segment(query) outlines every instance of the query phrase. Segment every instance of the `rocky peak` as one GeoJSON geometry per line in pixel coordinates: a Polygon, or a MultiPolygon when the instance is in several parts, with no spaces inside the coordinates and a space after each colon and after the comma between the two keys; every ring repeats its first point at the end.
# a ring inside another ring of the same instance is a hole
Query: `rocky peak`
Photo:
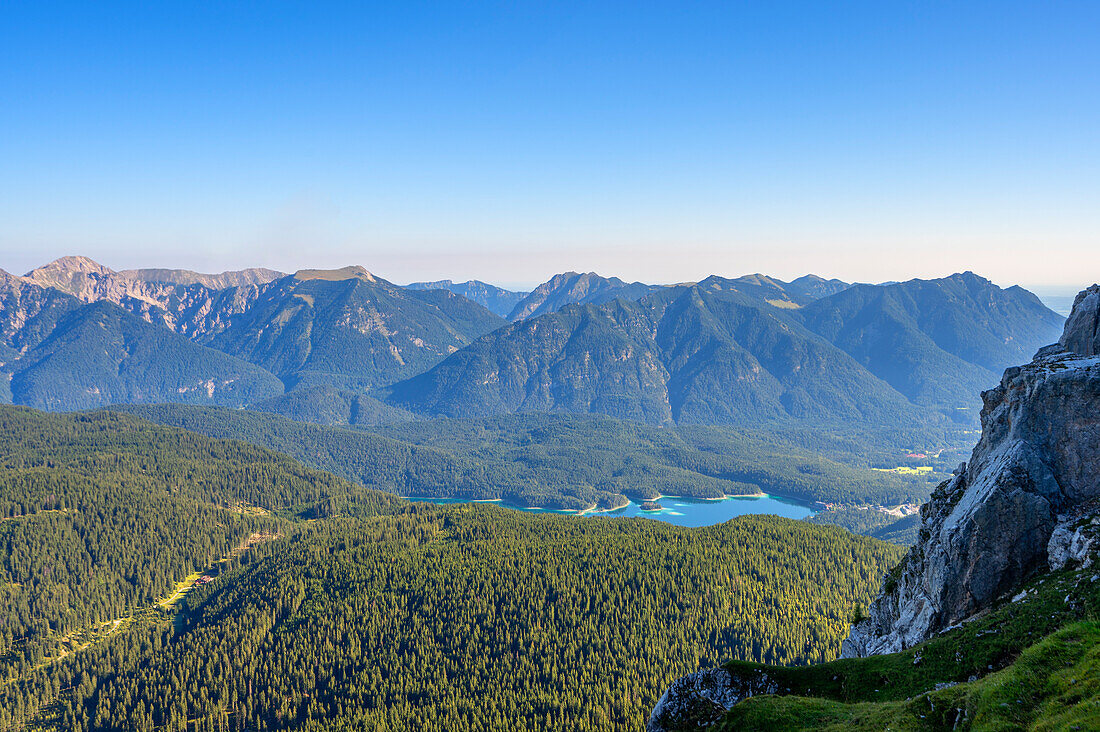
{"type": "Polygon", "coordinates": [[[573,298],[582,298],[595,289],[601,287],[617,287],[625,284],[617,277],[605,278],[593,272],[581,273],[570,271],[555,275],[551,279],[535,288],[533,295],[545,297],[555,294],[564,294],[573,298]]]}
{"type": "Polygon", "coordinates": [[[355,279],[371,282],[377,281],[374,275],[363,267],[358,265],[354,265],[336,269],[305,269],[297,271],[294,275],[295,280],[312,280],[341,281],[355,279]]]}
{"type": "Polygon", "coordinates": [[[272,275],[280,274],[267,270],[250,270],[207,275],[179,270],[132,270],[116,272],[84,256],[66,256],[29,272],[21,278],[0,279],[0,286],[13,290],[19,287],[59,291],[86,303],[105,301],[117,304],[147,321],[164,325],[191,338],[199,338],[210,332],[223,328],[228,318],[243,311],[272,275]],[[213,285],[227,285],[224,291],[213,285]]]}
{"type": "Polygon", "coordinates": [[[1100,285],[1095,284],[1078,294],[1058,345],[1066,351],[1089,357],[1100,355],[1100,285]]]}
{"type": "Polygon", "coordinates": [[[119,271],[118,275],[126,279],[150,284],[165,285],[200,285],[213,290],[262,285],[284,277],[284,273],[264,268],[254,268],[210,274],[200,273],[189,270],[145,268],[119,271]]]}
{"type": "Polygon", "coordinates": [[[603,277],[593,272],[580,273],[571,271],[556,275],[536,288],[518,303],[509,315],[509,319],[514,321],[557,311],[570,304],[598,304],[619,298],[635,301],[660,288],[638,282],[627,283],[616,277],[603,277]]]}
{"type": "Polygon", "coordinates": [[[33,283],[43,287],[52,287],[79,296],[93,286],[88,282],[95,283],[114,274],[112,270],[87,257],[79,256],[65,256],[25,274],[24,278],[33,283]]]}
{"type": "Polygon", "coordinates": [[[32,270],[21,278],[42,287],[53,287],[90,302],[100,299],[112,299],[104,296],[104,292],[120,289],[145,292],[197,285],[213,290],[264,284],[286,276],[279,272],[262,268],[255,268],[211,274],[175,269],[136,269],[115,271],[85,256],[66,256],[32,270]]]}
{"type": "Polygon", "coordinates": [[[1037,573],[1060,568],[1071,562],[1090,563],[1100,501],[1100,343],[1097,328],[1100,311],[1100,287],[1094,286],[1079,295],[1059,343],[1042,349],[1030,364],[1007,369],[997,387],[983,393],[982,434],[969,462],[960,466],[952,479],[941,485],[921,510],[920,541],[887,577],[865,620],[853,626],[841,655],[852,657],[894,652],[912,646],[949,627],[985,611],[1037,573]]]}
{"type": "Polygon", "coordinates": [[[113,270],[87,257],[81,256],[63,256],[43,266],[29,272],[26,276],[31,277],[36,273],[54,272],[68,274],[72,273],[95,274],[111,274],[113,270]]]}

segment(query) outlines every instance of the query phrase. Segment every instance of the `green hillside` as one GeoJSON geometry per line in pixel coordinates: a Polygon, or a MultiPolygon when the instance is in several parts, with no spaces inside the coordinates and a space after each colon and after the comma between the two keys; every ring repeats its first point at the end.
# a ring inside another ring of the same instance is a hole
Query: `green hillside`
{"type": "Polygon", "coordinates": [[[434,506],[406,503],[241,442],[217,440],[114,413],[59,415],[5,406],[0,418],[0,729],[117,730],[216,729],[352,729],[381,724],[394,729],[637,729],[664,686],[679,675],[730,656],[779,663],[804,663],[836,654],[851,606],[867,602],[882,573],[901,556],[898,548],[833,528],[769,517],[745,517],[714,527],[688,529],[646,520],[536,516],[485,505],[434,506]],[[201,572],[214,581],[192,587],[201,572]]]}
{"type": "Polygon", "coordinates": [[[296,421],[314,423],[324,425],[373,426],[418,419],[412,413],[386,404],[363,392],[320,385],[316,386],[301,386],[282,395],[249,404],[250,409],[278,414],[296,421]]]}
{"type": "Polygon", "coordinates": [[[6,368],[11,375],[12,400],[17,403],[49,410],[74,410],[131,402],[179,402],[239,406],[281,394],[284,388],[277,378],[254,365],[194,343],[183,336],[139,318],[112,303],[103,301],[75,308],[57,320],[49,334],[6,368]]]}
{"type": "Polygon", "coordinates": [[[878,445],[859,438],[849,440],[818,434],[688,425],[676,428],[661,428],[595,415],[521,414],[474,420],[441,419],[393,424],[373,430],[379,434],[489,462],[494,472],[518,468],[523,481],[553,486],[590,485],[605,492],[620,493],[636,499],[664,495],[710,498],[754,489],[803,501],[900,503],[923,498],[936,485],[938,475],[905,476],[868,469],[881,466],[898,447],[887,440],[878,445]]]}
{"type": "Polygon", "coordinates": [[[820,660],[836,654],[851,605],[867,600],[885,566],[898,558],[899,549],[840,531],[772,517],[741,518],[720,526],[690,530],[650,521],[531,516],[491,506],[422,507],[398,516],[314,523],[263,556],[188,594],[186,616],[177,633],[158,623],[119,637],[57,670],[57,683],[67,689],[50,713],[63,729],[148,729],[200,719],[204,728],[490,730],[540,729],[637,730],[665,684],[679,674],[732,655],[789,664],[820,660]]]}
{"type": "Polygon", "coordinates": [[[760,491],[808,501],[870,501],[889,505],[924,498],[934,486],[937,475],[907,477],[870,470],[867,458],[876,451],[865,443],[819,440],[812,447],[774,433],[705,428],[661,429],[599,416],[545,415],[514,415],[478,420],[436,420],[403,423],[369,431],[298,423],[272,415],[248,411],[173,405],[141,405],[116,408],[151,420],[221,438],[239,439],[274,450],[369,487],[408,496],[504,500],[521,505],[573,509],[616,505],[624,495],[639,500],[664,494],[709,498],[760,491]]]}
{"type": "Polygon", "coordinates": [[[616,300],[605,305],[572,305],[561,311],[522,321],[497,330],[454,354],[433,369],[381,391],[383,399],[399,407],[423,414],[453,417],[479,417],[516,412],[555,411],[575,413],[595,412],[652,424],[669,424],[673,418],[667,395],[667,377],[651,335],[651,325],[644,310],[636,304],[616,300]]]}
{"type": "Polygon", "coordinates": [[[259,365],[282,379],[289,386],[321,386],[341,388],[365,388],[387,384],[423,371],[457,349],[504,323],[502,319],[475,303],[444,290],[414,290],[398,287],[354,266],[340,270],[306,270],[267,285],[254,302],[207,342],[209,346],[259,365]]]}
{"type": "Polygon", "coordinates": [[[400,503],[388,494],[372,493],[329,474],[308,469],[284,456],[242,443],[213,440],[194,433],[157,426],[132,417],[111,413],[48,415],[28,408],[0,407],[0,618],[0,680],[52,654],[61,637],[92,624],[121,617],[167,593],[180,579],[230,552],[253,534],[271,535],[282,531],[286,518],[353,502],[382,508],[400,503]]]}
{"type": "Polygon", "coordinates": [[[1026,598],[1006,602],[996,610],[901,653],[794,668],[735,663],[728,667],[736,677],[747,678],[763,672],[779,686],[780,695],[763,695],[738,703],[726,714],[700,708],[695,719],[684,719],[682,729],[699,729],[699,724],[713,719],[710,730],[904,730],[1090,730],[1100,728],[1100,625],[1095,621],[1100,608],[1100,592],[1092,568],[1047,575],[1028,584],[1026,598]]]}

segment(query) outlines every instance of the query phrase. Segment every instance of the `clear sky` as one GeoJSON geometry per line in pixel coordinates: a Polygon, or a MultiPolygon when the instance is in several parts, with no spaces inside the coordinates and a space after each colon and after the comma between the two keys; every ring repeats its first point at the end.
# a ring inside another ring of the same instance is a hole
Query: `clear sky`
{"type": "Polygon", "coordinates": [[[476,277],[504,284],[530,284],[569,268],[661,283],[760,271],[787,278],[809,272],[863,282],[933,276],[971,268],[1002,284],[1074,288],[1100,278],[1100,2],[743,2],[509,3],[55,2],[0,2],[0,268],[21,272],[64,254],[85,254],[113,267],[160,266],[212,270],[262,265],[285,270],[357,263],[393,281],[476,277]]]}

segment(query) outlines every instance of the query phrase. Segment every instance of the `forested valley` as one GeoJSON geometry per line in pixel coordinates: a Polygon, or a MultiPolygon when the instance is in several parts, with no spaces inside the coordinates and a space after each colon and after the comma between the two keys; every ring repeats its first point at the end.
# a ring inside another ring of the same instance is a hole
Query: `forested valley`
{"type": "Polygon", "coordinates": [[[613,507],[627,498],[642,500],[662,495],[710,498],[761,491],[803,501],[894,504],[923,501],[962,454],[945,450],[934,460],[936,471],[908,476],[872,470],[893,467],[902,459],[897,444],[919,445],[924,432],[901,429],[875,436],[845,431],[837,424],[824,433],[797,428],[738,430],[716,426],[657,427],[597,415],[529,414],[477,419],[416,421],[368,429],[320,425],[292,421],[282,416],[248,410],[167,404],[115,406],[111,409],[223,439],[237,439],[277,451],[370,488],[422,498],[502,499],[516,505],[578,510],[613,507]]]}
{"type": "Polygon", "coordinates": [[[664,686],[679,675],[732,658],[798,665],[835,656],[853,608],[866,602],[902,550],[840,530],[772,517],[746,517],[698,530],[643,520],[526,515],[491,506],[412,504],[241,442],[217,440],[114,413],[50,415],[23,408],[0,408],[0,552],[0,634],[0,729],[106,729],[638,729],[664,686]],[[202,572],[204,580],[177,602],[167,602],[183,581],[202,572]]]}

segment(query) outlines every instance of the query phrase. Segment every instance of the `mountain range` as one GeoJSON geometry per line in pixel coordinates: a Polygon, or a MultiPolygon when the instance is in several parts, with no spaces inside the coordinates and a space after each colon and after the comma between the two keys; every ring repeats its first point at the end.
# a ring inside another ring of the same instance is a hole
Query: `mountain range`
{"type": "MultiPolygon", "coordinates": [[[[968,413],[961,391],[1062,323],[1027,291],[996,286],[973,273],[875,286],[802,279],[801,287],[761,275],[701,280],[599,302],[556,302],[544,312],[511,321],[450,290],[400,288],[360,268],[313,270],[218,288],[169,272],[154,290],[111,274],[68,276],[57,266],[54,281],[0,274],[0,356],[9,400],[60,411],[129,402],[113,409],[57,414],[0,404],[0,606],[0,728],[119,729],[639,729],[650,708],[650,729],[1096,729],[1100,594],[1094,567],[1100,542],[1097,403],[1100,399],[1100,286],[1081,294],[1060,340],[983,392],[982,437],[973,453],[918,512],[874,532],[914,546],[910,551],[830,526],[757,515],[693,529],[642,519],[594,520],[511,511],[494,505],[409,503],[387,492],[466,500],[478,497],[573,509],[614,508],[622,499],[780,492],[793,499],[839,502],[851,514],[924,500],[930,475],[876,460],[877,442],[921,444],[921,429],[968,413]],[[304,423],[259,410],[360,426],[356,429],[304,423]]],[[[958,463],[947,450],[934,456],[937,473],[958,463]]]]}
{"type": "Polygon", "coordinates": [[[545,316],[527,319],[490,333],[428,371],[385,389],[389,402],[415,412],[461,417],[524,411],[596,412],[655,424],[676,423],[742,424],[789,418],[886,424],[923,418],[931,410],[952,418],[975,407],[974,387],[994,383],[998,371],[1056,336],[1062,319],[1021,288],[1002,289],[970,272],[936,280],[848,287],[813,301],[802,291],[758,274],[733,280],[713,276],[697,283],[663,288],[636,302],[619,299],[600,305],[571,305],[545,316]]]}
{"type": "Polygon", "coordinates": [[[619,299],[633,301],[659,290],[659,286],[649,285],[638,282],[627,283],[615,277],[605,278],[593,273],[568,272],[556,275],[546,282],[538,286],[522,300],[517,303],[509,315],[509,319],[515,321],[555,312],[570,304],[599,304],[619,299]]]}
{"type": "Polygon", "coordinates": [[[430,282],[418,282],[410,283],[407,287],[411,289],[424,290],[446,290],[466,298],[481,305],[500,317],[506,317],[511,313],[518,303],[526,298],[529,293],[509,290],[477,280],[456,283],[449,280],[441,280],[430,282]]]}
{"type": "Polygon", "coordinates": [[[1063,320],[1021,287],[1001,288],[972,273],[883,285],[855,285],[809,275],[787,282],[759,274],[661,286],[571,272],[557,275],[525,295],[475,281],[397,286],[360,267],[283,274],[262,268],[208,275],[179,270],[111,270],[84,257],[66,257],[21,276],[0,274],[0,354],[10,387],[2,396],[16,403],[63,410],[127,403],[178,402],[250,407],[307,421],[362,425],[434,417],[479,417],[528,412],[593,413],[652,424],[760,425],[780,421],[886,427],[899,424],[974,424],[976,390],[995,382],[999,371],[1055,337],[1063,320]]]}
{"type": "Polygon", "coordinates": [[[478,304],[445,290],[415,290],[400,288],[357,266],[336,270],[304,270],[264,285],[244,312],[232,318],[224,328],[204,338],[212,347],[256,364],[276,375],[291,389],[301,386],[334,386],[367,389],[414,375],[502,324],[502,320],[478,304]]]}
{"type": "MultiPolygon", "coordinates": [[[[116,273],[85,258],[69,257],[19,277],[0,273],[0,339],[13,402],[53,409],[77,409],[118,403],[176,401],[279,409],[279,402],[270,401],[290,389],[319,389],[342,415],[374,401],[368,396],[345,389],[366,389],[412,375],[505,322],[474,302],[441,290],[418,291],[397,287],[358,267],[331,271],[307,270],[288,276],[262,269],[210,276],[171,270],[141,270],[157,281],[131,273],[116,273]]],[[[300,409],[300,397],[287,401],[288,409],[300,409]]],[[[392,416],[396,411],[377,404],[378,413],[392,416]]]]}

